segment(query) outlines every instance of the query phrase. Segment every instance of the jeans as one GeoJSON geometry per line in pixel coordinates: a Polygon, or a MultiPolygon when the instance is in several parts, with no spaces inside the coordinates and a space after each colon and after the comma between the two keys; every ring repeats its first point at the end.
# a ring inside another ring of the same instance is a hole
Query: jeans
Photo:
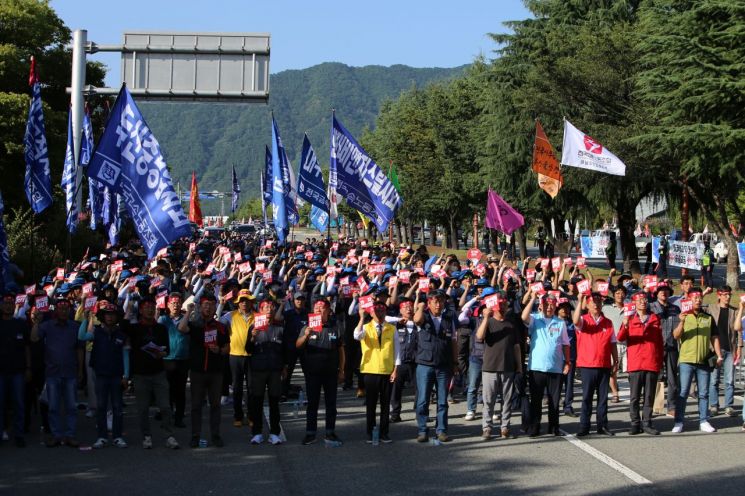
{"type": "Polygon", "coordinates": [[[95,383],[95,392],[98,403],[96,413],[98,438],[108,439],[107,414],[108,406],[110,401],[113,416],[112,423],[112,435],[114,439],[122,437],[123,429],[123,413],[121,376],[96,376],[95,383]]]}
{"type": "Polygon", "coordinates": [[[708,401],[709,385],[711,370],[708,366],[688,363],[679,363],[679,372],[680,386],[675,413],[675,423],[682,423],[684,420],[684,416],[687,399],[694,375],[698,386],[698,398],[699,420],[700,424],[708,420],[709,416],[708,411],[709,399],[708,401]]]}
{"type": "Polygon", "coordinates": [[[75,437],[77,416],[76,399],[76,386],[77,382],[76,378],[47,377],[46,383],[49,405],[49,420],[52,436],[56,439],[61,439],[66,437],[71,438],[75,437]],[[61,412],[61,408],[64,403],[65,416],[64,421],[61,412]]]}
{"type": "Polygon", "coordinates": [[[244,381],[247,392],[247,398],[250,398],[251,371],[249,365],[250,358],[246,356],[229,355],[229,361],[230,371],[232,375],[233,395],[234,420],[243,420],[244,417],[243,406],[244,381]]]}
{"type": "Polygon", "coordinates": [[[711,375],[709,390],[709,402],[712,407],[718,407],[719,403],[719,390],[720,380],[723,374],[724,390],[724,407],[734,407],[734,372],[735,368],[734,359],[734,355],[729,351],[722,351],[722,355],[724,360],[720,368],[714,368],[711,375]]]}
{"type": "Polygon", "coordinates": [[[441,368],[418,364],[416,370],[417,391],[416,412],[418,431],[421,434],[427,434],[427,421],[429,410],[429,400],[432,389],[436,384],[437,392],[437,414],[436,431],[438,434],[442,432],[447,432],[448,401],[447,403],[448,386],[452,375],[450,368],[441,368]]]}
{"type": "Polygon", "coordinates": [[[14,416],[13,426],[14,430],[14,437],[18,438],[22,438],[24,434],[24,373],[15,373],[13,374],[0,374],[0,428],[5,428],[5,418],[6,406],[5,401],[9,392],[13,402],[14,416]]]}
{"type": "Polygon", "coordinates": [[[666,373],[667,385],[667,410],[669,411],[674,410],[677,402],[678,393],[680,385],[678,370],[678,361],[679,351],[676,349],[666,349],[664,352],[664,364],[666,373]]]}
{"type": "Polygon", "coordinates": [[[481,385],[482,379],[482,362],[478,361],[470,360],[468,368],[467,404],[467,411],[476,413],[477,403],[478,403],[477,398],[479,386],[481,385]]]}

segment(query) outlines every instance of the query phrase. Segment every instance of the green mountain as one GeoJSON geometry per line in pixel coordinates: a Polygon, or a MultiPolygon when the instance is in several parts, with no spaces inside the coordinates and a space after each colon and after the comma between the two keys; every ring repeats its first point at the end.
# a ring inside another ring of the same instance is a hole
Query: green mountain
{"type": "Polygon", "coordinates": [[[241,186],[243,201],[260,195],[259,178],[264,162],[265,145],[271,145],[271,113],[273,109],[288,156],[296,170],[301,151],[303,132],[307,133],[321,164],[328,166],[331,109],[335,108],[337,117],[356,137],[367,127],[373,127],[381,104],[387,99],[393,99],[413,85],[422,86],[434,81],[451,78],[462,74],[466,66],[451,68],[414,68],[402,65],[351,67],[338,63],[325,63],[302,70],[288,70],[271,75],[269,104],[216,103],[143,103],[139,106],[160,144],[175,183],[180,182],[182,190],[189,188],[192,169],[196,171],[201,191],[231,191],[231,165],[235,165],[241,186]]]}

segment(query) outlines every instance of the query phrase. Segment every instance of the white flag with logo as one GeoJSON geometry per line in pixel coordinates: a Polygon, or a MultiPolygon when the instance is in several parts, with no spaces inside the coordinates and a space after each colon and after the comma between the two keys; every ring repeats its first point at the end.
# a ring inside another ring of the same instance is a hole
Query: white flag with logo
{"type": "Polygon", "coordinates": [[[593,170],[615,175],[625,176],[625,164],[616,156],[591,137],[576,128],[568,121],[564,119],[564,132],[562,156],[561,162],[563,165],[593,170]]]}

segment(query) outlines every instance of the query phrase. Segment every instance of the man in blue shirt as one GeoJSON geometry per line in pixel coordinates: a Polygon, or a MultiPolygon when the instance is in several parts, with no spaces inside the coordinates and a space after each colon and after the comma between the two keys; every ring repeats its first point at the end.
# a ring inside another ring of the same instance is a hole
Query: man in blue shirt
{"type": "Polygon", "coordinates": [[[71,447],[78,447],[79,443],[75,438],[77,413],[75,396],[77,381],[83,376],[84,351],[78,338],[79,325],[70,318],[70,303],[61,297],[56,301],[52,317],[44,322],[41,312],[34,308],[31,314],[32,325],[31,341],[36,342],[43,341],[45,346],[46,384],[49,403],[49,419],[52,437],[47,441],[47,447],[55,447],[64,444],[71,447]],[[63,402],[66,416],[62,417],[61,408],[63,402]]]}

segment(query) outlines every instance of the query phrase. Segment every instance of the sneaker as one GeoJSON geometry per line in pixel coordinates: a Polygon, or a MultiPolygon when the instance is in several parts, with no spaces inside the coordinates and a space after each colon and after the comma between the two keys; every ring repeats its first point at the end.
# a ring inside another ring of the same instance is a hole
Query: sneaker
{"type": "Polygon", "coordinates": [[[713,417],[717,416],[719,412],[719,411],[718,407],[714,406],[715,407],[709,407],[709,415],[713,417]]]}
{"type": "Polygon", "coordinates": [[[88,409],[85,414],[86,417],[89,418],[94,418],[96,415],[96,411],[93,409],[88,409]]]}
{"type": "Polygon", "coordinates": [[[390,423],[398,423],[402,422],[402,417],[401,419],[400,415],[391,415],[390,420],[389,418],[390,423]]]}
{"type": "Polygon", "coordinates": [[[231,398],[228,396],[223,396],[221,399],[221,406],[227,406],[231,404],[232,404],[232,398],[231,398]]]}
{"type": "Polygon", "coordinates": [[[482,430],[482,440],[486,441],[491,439],[492,431],[493,430],[489,427],[487,427],[482,430]]]}
{"type": "Polygon", "coordinates": [[[99,449],[103,448],[108,444],[108,440],[104,438],[99,438],[93,443],[92,447],[95,449],[99,449]]]}
{"type": "MultiPolygon", "coordinates": [[[[333,432],[325,435],[325,441],[327,442],[334,443],[338,443],[338,445],[342,445],[342,440],[334,433],[333,432]]],[[[313,436],[313,441],[311,442],[315,442],[315,436],[313,436]]],[[[308,437],[307,435],[306,438],[308,437]]]]}
{"type": "Polygon", "coordinates": [[[574,418],[578,417],[578,416],[572,408],[568,408],[564,410],[564,415],[574,418]]]}
{"type": "Polygon", "coordinates": [[[76,439],[72,438],[64,438],[63,443],[67,446],[73,448],[77,448],[81,445],[80,444],[76,439]]]}
{"type": "Polygon", "coordinates": [[[643,432],[649,435],[659,435],[660,433],[658,430],[650,426],[647,426],[643,427],[643,432]]]}
{"type": "Polygon", "coordinates": [[[451,439],[448,435],[448,434],[444,432],[441,432],[437,434],[437,438],[440,442],[444,443],[452,441],[451,440],[451,439]]]}
{"type": "Polygon", "coordinates": [[[273,445],[277,445],[282,444],[282,440],[281,439],[278,435],[274,434],[270,434],[269,439],[269,443],[273,445]]]}
{"type": "Polygon", "coordinates": [[[380,442],[381,442],[385,444],[389,444],[393,442],[387,435],[381,435],[380,438],[380,442]]]}
{"type": "Polygon", "coordinates": [[[359,398],[364,398],[365,396],[365,390],[361,388],[357,388],[356,393],[356,397],[359,398]]]}
{"type": "Polygon", "coordinates": [[[152,437],[150,436],[145,436],[143,440],[142,445],[143,449],[152,449],[153,447],[152,437]]]}
{"type": "Polygon", "coordinates": [[[683,425],[685,425],[681,422],[676,422],[672,430],[673,433],[682,433],[683,431],[683,425]]]}
{"type": "Polygon", "coordinates": [[[505,427],[503,428],[501,428],[500,434],[502,439],[506,439],[510,438],[509,429],[505,427]]]}
{"type": "Polygon", "coordinates": [[[217,435],[212,437],[212,445],[218,448],[221,448],[225,446],[224,442],[221,437],[222,436],[217,435]]]}
{"type": "MultiPolygon", "coordinates": [[[[420,443],[424,443],[428,442],[428,438],[426,433],[419,433],[416,438],[416,441],[420,443]]],[[[744,430],[745,428],[745,423],[744,425],[744,430]]]]}
{"type": "Polygon", "coordinates": [[[475,418],[475,413],[472,411],[467,411],[464,418],[465,421],[473,421],[475,418]]]}
{"type": "Polygon", "coordinates": [[[724,411],[725,415],[731,417],[737,416],[733,408],[731,407],[726,407],[724,411]]]}
{"type": "MultiPolygon", "coordinates": [[[[314,444],[317,440],[315,435],[311,434],[306,434],[306,435],[301,442],[302,445],[309,445],[314,444]]],[[[327,434],[326,438],[328,439],[329,437],[327,434]]]]}
{"type": "Polygon", "coordinates": [[[118,448],[127,448],[128,446],[126,442],[123,438],[119,437],[113,440],[113,445],[118,448]]]}
{"type": "Polygon", "coordinates": [[[258,445],[264,442],[264,438],[262,434],[257,434],[252,437],[250,441],[250,444],[258,445]]]}
{"type": "Polygon", "coordinates": [[[717,429],[712,426],[708,421],[705,421],[700,423],[700,430],[704,432],[711,433],[717,432],[717,429]]]}
{"type": "Polygon", "coordinates": [[[180,446],[178,442],[173,436],[169,436],[167,439],[165,444],[167,448],[172,449],[178,449],[181,447],[180,446]]]}

